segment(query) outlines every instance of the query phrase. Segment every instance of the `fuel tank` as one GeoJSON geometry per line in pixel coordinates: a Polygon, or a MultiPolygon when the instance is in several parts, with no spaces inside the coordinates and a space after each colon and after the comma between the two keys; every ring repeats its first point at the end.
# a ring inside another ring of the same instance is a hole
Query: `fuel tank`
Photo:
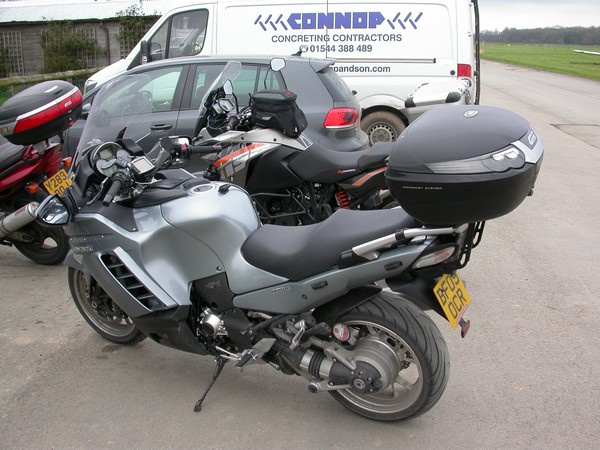
{"type": "Polygon", "coordinates": [[[260,225],[259,219],[248,195],[244,190],[234,185],[220,182],[212,182],[196,186],[190,190],[188,196],[161,205],[162,216],[171,225],[200,241],[214,252],[222,263],[219,267],[214,268],[214,274],[226,272],[231,292],[239,294],[287,281],[280,277],[261,270],[247,263],[242,256],[241,247],[247,239],[260,225]]]}
{"type": "Polygon", "coordinates": [[[106,291],[130,317],[136,318],[154,311],[190,304],[190,287],[194,281],[225,274],[231,293],[240,294],[283,283],[286,279],[254,267],[244,260],[240,250],[244,242],[260,225],[250,198],[243,189],[222,182],[212,182],[194,186],[166,200],[150,192],[145,206],[134,208],[113,203],[107,208],[98,203],[84,208],[66,228],[73,252],[73,258],[90,272],[106,291]],[[133,287],[126,280],[134,280],[133,287]]]}

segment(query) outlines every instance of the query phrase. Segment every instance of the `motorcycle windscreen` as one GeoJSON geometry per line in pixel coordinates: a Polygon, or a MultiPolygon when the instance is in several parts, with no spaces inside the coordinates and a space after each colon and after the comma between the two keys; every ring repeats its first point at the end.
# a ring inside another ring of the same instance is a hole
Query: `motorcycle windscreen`
{"type": "Polygon", "coordinates": [[[217,77],[206,91],[200,103],[198,117],[201,117],[205,115],[207,111],[206,103],[210,96],[213,91],[218,88],[222,87],[225,83],[227,81],[233,82],[238,76],[242,70],[242,64],[237,61],[229,61],[225,66],[222,72],[217,77]]]}
{"type": "Polygon", "coordinates": [[[105,142],[113,142],[120,138],[127,138],[137,142],[151,133],[151,123],[153,107],[153,81],[151,77],[140,73],[117,78],[106,83],[98,92],[93,100],[75,155],[73,167],[77,168],[80,161],[90,150],[105,142]]]}

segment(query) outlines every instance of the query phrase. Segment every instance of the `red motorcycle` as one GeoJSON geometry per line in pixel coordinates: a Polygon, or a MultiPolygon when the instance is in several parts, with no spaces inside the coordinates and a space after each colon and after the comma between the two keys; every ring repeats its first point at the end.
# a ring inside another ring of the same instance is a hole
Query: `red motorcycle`
{"type": "Polygon", "coordinates": [[[70,160],[62,158],[62,134],[78,117],[81,111],[82,96],[78,88],[65,81],[47,81],[31,87],[12,97],[0,107],[0,132],[9,142],[0,143],[0,244],[14,246],[26,257],[40,264],[57,264],[63,261],[69,249],[68,239],[62,228],[44,227],[35,222],[35,213],[41,201],[50,194],[62,194],[70,184],[65,168],[69,166],[70,160]],[[58,142],[49,140],[56,136],[60,138],[58,142]]]}

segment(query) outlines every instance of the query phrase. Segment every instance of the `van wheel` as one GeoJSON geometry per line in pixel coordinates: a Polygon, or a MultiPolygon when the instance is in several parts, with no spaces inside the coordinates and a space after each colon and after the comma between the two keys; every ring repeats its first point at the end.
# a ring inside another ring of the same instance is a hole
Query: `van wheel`
{"type": "Polygon", "coordinates": [[[390,112],[384,111],[378,111],[370,114],[363,118],[361,122],[361,127],[369,137],[369,145],[371,146],[379,142],[394,142],[406,127],[403,121],[397,116],[390,112]]]}

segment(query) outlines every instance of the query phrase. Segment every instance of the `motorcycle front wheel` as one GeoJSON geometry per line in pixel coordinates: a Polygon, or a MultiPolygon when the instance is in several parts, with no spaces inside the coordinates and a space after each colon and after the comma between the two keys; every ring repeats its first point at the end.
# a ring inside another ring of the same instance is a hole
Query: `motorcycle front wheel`
{"type": "Polygon", "coordinates": [[[22,231],[31,238],[27,242],[21,241],[12,241],[17,250],[31,260],[39,264],[46,265],[55,265],[60,263],[64,260],[69,249],[68,239],[63,229],[59,228],[44,227],[34,222],[25,227],[22,231]]]}
{"type": "Polygon", "coordinates": [[[343,314],[336,322],[346,325],[353,336],[359,340],[364,339],[375,340],[389,349],[387,367],[394,368],[389,385],[376,392],[371,393],[348,389],[329,392],[335,399],[347,408],[356,413],[376,420],[389,421],[405,419],[423,414],[434,406],[440,398],[447,384],[450,366],[447,346],[438,328],[426,314],[410,302],[398,296],[382,292],[370,300],[343,314]]]}
{"type": "Polygon", "coordinates": [[[78,310],[91,327],[104,338],[112,342],[125,345],[134,345],[145,339],[145,335],[135,327],[131,320],[96,282],[92,277],[86,280],[86,276],[82,271],[69,267],[68,272],[68,281],[72,297],[78,310]]]}

